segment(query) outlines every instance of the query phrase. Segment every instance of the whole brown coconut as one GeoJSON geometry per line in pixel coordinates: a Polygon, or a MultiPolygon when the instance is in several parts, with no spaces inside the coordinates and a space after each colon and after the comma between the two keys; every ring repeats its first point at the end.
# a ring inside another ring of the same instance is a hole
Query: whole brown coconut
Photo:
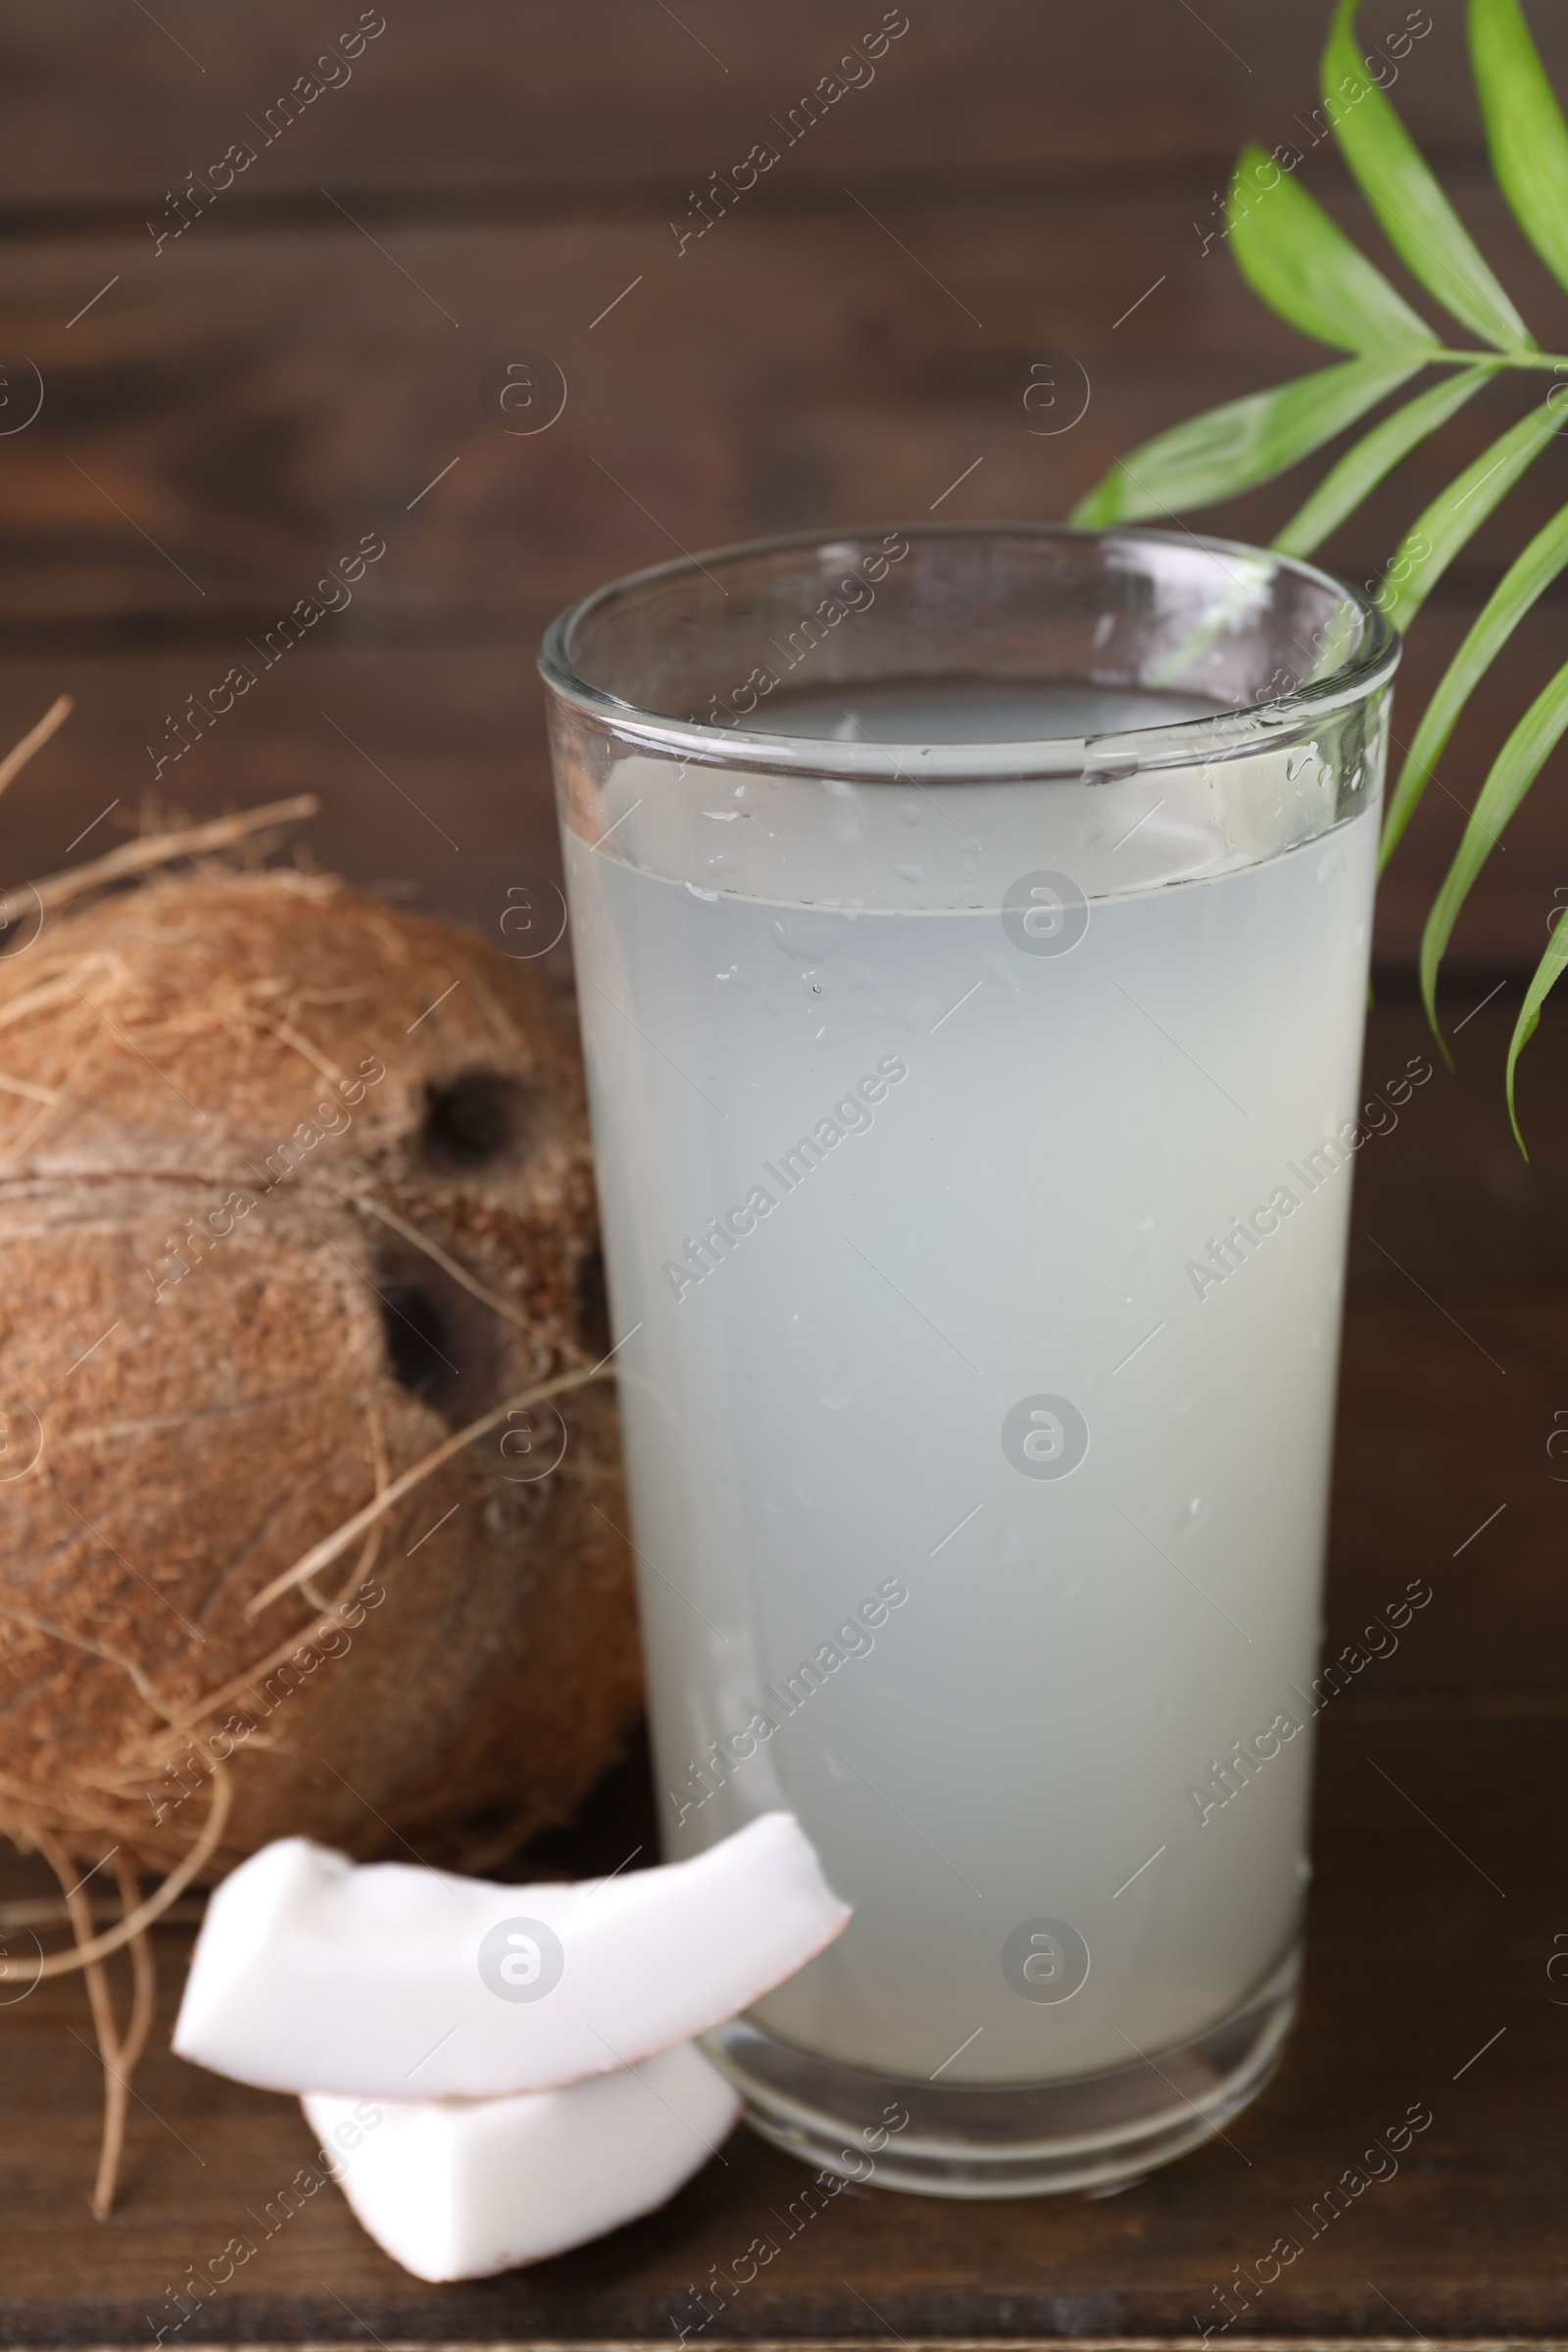
{"type": "Polygon", "coordinates": [[[508,1402],[604,1356],[593,1191],[581,1074],[570,1027],[531,969],[438,922],[389,910],[318,876],[270,871],[154,883],[44,926],[34,945],[0,967],[0,1834],[52,1840],[90,1862],[114,1842],[165,1869],[191,1851],[213,1800],[212,1760],[225,1759],[235,1798],[209,1877],[276,1836],[304,1832],[360,1854],[449,1852],[459,1825],[506,1812],[517,1837],[566,1814],[620,1749],[640,1710],[640,1673],[612,1390],[603,1380],[507,1413],[508,1402]],[[317,1576],[263,1597],[296,1563],[369,1505],[368,1525],[317,1576]],[[490,1422],[375,1516],[375,1500],[463,1428],[490,1422]]]}

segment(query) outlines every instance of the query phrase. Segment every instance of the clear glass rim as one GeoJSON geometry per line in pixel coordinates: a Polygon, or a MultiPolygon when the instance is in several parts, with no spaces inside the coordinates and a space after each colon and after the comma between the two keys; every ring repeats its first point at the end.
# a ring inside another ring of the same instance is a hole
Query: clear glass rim
{"type": "Polygon", "coordinates": [[[972,777],[1093,776],[1098,768],[1122,776],[1138,768],[1198,765],[1234,758],[1261,745],[1285,744],[1336,711],[1369,697],[1391,678],[1403,652],[1399,634],[1377,604],[1340,578],[1297,558],[1236,540],[1132,524],[1091,530],[1056,522],[1017,520],[873,524],[765,536],[649,566],[606,583],[559,612],[542,638],[537,664],[547,687],[564,703],[629,741],[697,762],[776,773],[906,782],[915,756],[924,781],[972,777]],[[1104,731],[1092,737],[921,747],[779,734],[667,716],[623,700],[582,677],[570,655],[571,638],[579,625],[613,601],[715,566],[796,549],[848,554],[890,530],[914,539],[994,537],[1194,547],[1214,558],[1262,562],[1326,589],[1359,617],[1363,628],[1355,655],[1327,675],[1266,700],[1153,727],[1104,731]]]}

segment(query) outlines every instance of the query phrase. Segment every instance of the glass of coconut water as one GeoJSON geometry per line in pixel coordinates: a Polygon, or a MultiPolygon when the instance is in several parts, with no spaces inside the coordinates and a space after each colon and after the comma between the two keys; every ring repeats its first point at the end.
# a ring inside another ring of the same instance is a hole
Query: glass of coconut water
{"type": "Polygon", "coordinates": [[[798,1813],[855,1919],[836,1944],[710,2044],[761,2132],[815,2164],[863,2175],[869,2133],[880,2183],[971,2197],[1093,2186],[1136,2175],[1209,2137],[1268,2079],[1293,2016],[1303,1901],[1321,1570],[1387,710],[1399,644],[1381,612],[1307,564],[1191,534],[1027,525],[898,528],[759,543],[644,572],[593,595],[555,623],[544,647],[667,1851],[687,1855],[775,1806],[798,1813]]]}

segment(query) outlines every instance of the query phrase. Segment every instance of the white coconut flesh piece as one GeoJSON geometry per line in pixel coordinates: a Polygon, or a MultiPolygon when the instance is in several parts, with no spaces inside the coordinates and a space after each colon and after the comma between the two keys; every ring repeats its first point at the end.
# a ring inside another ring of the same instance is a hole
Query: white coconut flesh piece
{"type": "Polygon", "coordinates": [[[661,2207],[715,2152],[738,2119],[740,2101],[731,2087],[696,2050],[683,2044],[652,2057],[643,2065],[554,2090],[493,2098],[399,2103],[307,2094],[301,2105],[319,2145],[332,2154],[348,2203],[365,2230],[394,2261],[422,2280],[447,2281],[482,2277],[560,2254],[661,2207]]]}
{"type": "Polygon", "coordinates": [[[213,1893],[195,1951],[172,2042],[177,2054],[261,2088],[416,2100],[543,2091],[639,2063],[724,2022],[791,1976],[843,1930],[851,1911],[828,1886],[813,1847],[793,1814],[774,1810],[690,1860],[576,1884],[498,1885],[401,1864],[360,1865],[303,1838],[280,1839],[239,1866],[213,1893]]]}

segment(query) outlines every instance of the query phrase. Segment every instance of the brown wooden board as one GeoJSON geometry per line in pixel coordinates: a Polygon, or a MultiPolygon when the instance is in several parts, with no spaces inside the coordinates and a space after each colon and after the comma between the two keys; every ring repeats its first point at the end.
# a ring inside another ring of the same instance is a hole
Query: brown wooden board
{"type": "MultiPolygon", "coordinates": [[[[556,607],[620,569],[768,531],[909,517],[1061,516],[1121,452],[1192,413],[1326,364],[1327,355],[1273,318],[1243,283],[1223,243],[1201,252],[1181,198],[1081,188],[1041,202],[954,206],[939,187],[866,209],[847,182],[806,219],[736,209],[679,257],[657,219],[359,229],[327,206],[309,227],[236,235],[200,225],[156,259],[130,236],[15,241],[0,259],[0,619],[10,641],[107,623],[200,636],[233,612],[267,626],[373,526],[388,534],[393,559],[363,585],[366,610],[452,634],[524,603],[556,607]]],[[[1427,502],[1551,384],[1514,375],[1483,392],[1378,492],[1325,552],[1353,578],[1377,574],[1427,502]]],[[[1473,596],[1568,494],[1568,448],[1555,442],[1463,552],[1449,586],[1473,596]]],[[[1568,333],[1567,304],[1510,225],[1496,193],[1468,172],[1456,190],[1545,336],[1568,333]]],[[[1318,457],[1274,486],[1192,517],[1194,526],[1250,539],[1273,534],[1330,462],[1318,457]]],[[[1364,211],[1335,196],[1346,222],[1370,237],[1364,211]]]]}
{"type": "MultiPolygon", "coordinates": [[[[352,81],[328,65],[318,78],[340,84],[269,126],[268,112],[365,13],[364,0],[275,0],[266,9],[172,0],[150,14],[63,0],[42,11],[9,0],[0,16],[0,196],[27,206],[153,202],[220,160],[232,140],[252,139],[258,160],[235,183],[234,200],[260,203],[326,182],[375,190],[580,189],[660,177],[684,186],[737,161],[884,20],[886,0],[799,0],[787,10],[743,10],[696,0],[672,13],[631,0],[458,0],[448,6],[375,9],[387,25],[352,62],[352,81]]],[[[1250,132],[1281,140],[1313,103],[1322,20],[1312,8],[1256,8],[1245,0],[1210,0],[1196,14],[1158,0],[1107,0],[1103,8],[1037,7],[1024,0],[985,0],[969,7],[927,3],[905,10],[910,28],[877,63],[877,78],[838,103],[790,156],[791,173],[832,183],[845,164],[945,174],[1223,162],[1250,132]]],[[[1361,22],[1369,49],[1424,14],[1435,29],[1411,45],[1395,85],[1420,135],[1444,149],[1477,142],[1478,126],[1466,86],[1460,12],[1446,0],[1413,12],[1404,0],[1368,0],[1361,22]]],[[[1568,40],[1550,9],[1538,8],[1539,37],[1554,68],[1568,61],[1568,40]]]]}
{"type": "MultiPolygon", "coordinates": [[[[1305,2010],[1279,2078],[1220,2142],[1114,2196],[954,2204],[852,2186],[808,2222],[798,2203],[808,2173],[742,2132],[666,2211],[562,2260],[473,2285],[436,2290],[408,2279],[362,2235],[333,2188],[285,2199],[313,2147],[293,2102],[228,2085],[155,2049],[139,2078],[122,2207],[107,2227],[86,2218],[99,2091],[80,1987],[57,1982],[0,2015],[0,2341],[189,2343],[245,2340],[436,2343],[527,2340],[811,2340],[1189,2339],[1235,2310],[1225,2340],[1528,2338],[1568,2333],[1561,2097],[1568,2019],[1552,1959],[1568,1938],[1568,1833],[1561,1800],[1568,1746],[1568,1597],[1560,1571],[1568,1492],[1547,1442],[1568,1391],[1561,1333],[1568,1262],[1557,1206],[1568,1162],[1563,1053],[1547,1043],[1530,1088],[1531,1170],[1502,1132],[1495,1066],[1508,1020],[1499,1004],[1466,1027],[1459,1079],[1434,1074],[1358,1156],[1325,1654],[1341,1656],[1375,1611],[1416,1576],[1435,1593],[1394,1653],[1358,1667],[1323,1711],[1305,2010]],[[1332,2222],[1323,2199],[1364,2153],[1415,2102],[1434,2117],[1390,2177],[1364,2187],[1332,2222]],[[757,2280],[706,2305],[694,2301],[760,2234],[779,2247],[757,2280]],[[235,2237],[255,2247],[229,2282],[195,2303],[188,2288],[235,2237]],[[1266,2291],[1233,2292],[1281,2235],[1302,2248],[1266,2291]]],[[[646,1783],[630,1769],[536,1859],[541,1870],[603,1870],[650,1834],[646,1783]]],[[[1427,1048],[1417,1016],[1398,1008],[1373,1014],[1366,1062],[1369,1101],[1427,1048]]],[[[170,2004],[185,1937],[162,1934],[170,2004]]]]}

